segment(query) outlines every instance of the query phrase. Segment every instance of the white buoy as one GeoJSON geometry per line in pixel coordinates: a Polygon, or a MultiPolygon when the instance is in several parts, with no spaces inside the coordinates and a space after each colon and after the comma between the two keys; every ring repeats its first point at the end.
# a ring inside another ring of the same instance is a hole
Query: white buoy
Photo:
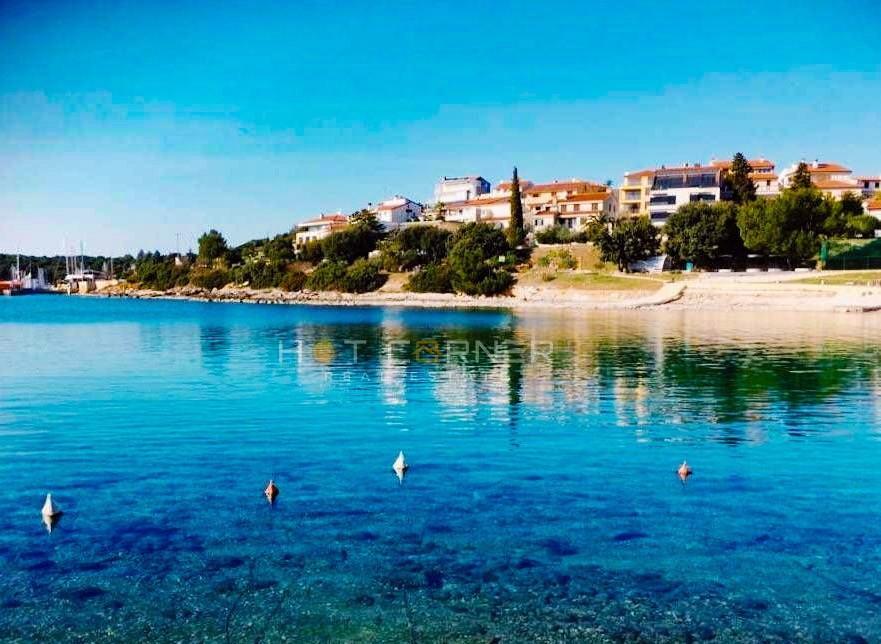
{"type": "Polygon", "coordinates": [[[406,462],[405,457],[402,450],[398,456],[393,465],[393,470],[397,476],[400,482],[402,482],[405,475],[410,466],[406,462]]]}
{"type": "Polygon", "coordinates": [[[42,520],[48,531],[51,533],[54,528],[62,517],[63,513],[59,507],[54,502],[50,492],[47,496],[41,511],[42,520]]]}

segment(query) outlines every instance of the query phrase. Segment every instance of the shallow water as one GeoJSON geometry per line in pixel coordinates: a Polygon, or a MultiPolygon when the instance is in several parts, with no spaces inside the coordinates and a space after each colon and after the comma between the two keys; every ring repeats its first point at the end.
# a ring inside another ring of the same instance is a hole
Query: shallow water
{"type": "Polygon", "coordinates": [[[610,312],[578,315],[364,308],[331,308],[45,297],[0,298],[0,639],[295,641],[565,641],[569,640],[874,641],[881,639],[881,401],[881,317],[865,316],[610,312]],[[51,534],[41,523],[39,511],[47,491],[66,512],[51,534]],[[400,449],[412,466],[401,485],[390,468],[400,449]],[[261,494],[270,477],[282,491],[273,508],[261,494]],[[674,471],[686,457],[695,473],[683,486],[674,471]]]}

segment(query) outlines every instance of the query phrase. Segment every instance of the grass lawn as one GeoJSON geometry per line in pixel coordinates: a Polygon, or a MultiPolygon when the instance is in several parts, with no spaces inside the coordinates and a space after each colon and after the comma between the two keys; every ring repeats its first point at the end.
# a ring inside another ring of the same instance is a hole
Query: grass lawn
{"type": "Polygon", "coordinates": [[[820,276],[807,278],[799,280],[794,280],[794,283],[810,284],[819,285],[823,284],[830,285],[864,285],[868,282],[881,282],[881,270],[874,271],[826,271],[820,276]]]}
{"type": "Polygon", "coordinates": [[[570,289],[596,291],[637,291],[652,292],[657,290],[670,280],[663,277],[625,276],[604,273],[559,271],[548,273],[555,278],[548,281],[543,280],[543,274],[547,272],[539,269],[534,269],[517,274],[517,284],[521,286],[531,286],[549,289],[570,289]]]}

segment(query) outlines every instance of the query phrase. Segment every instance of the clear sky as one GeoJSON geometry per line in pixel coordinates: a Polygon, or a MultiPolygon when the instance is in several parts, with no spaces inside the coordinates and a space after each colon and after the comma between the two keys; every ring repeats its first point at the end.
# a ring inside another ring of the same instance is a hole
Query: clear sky
{"type": "Polygon", "coordinates": [[[607,2],[315,2],[311,1],[145,2],[1,0],[0,11],[0,250],[58,254],[63,243],[85,243],[87,253],[117,254],[145,249],[175,250],[179,233],[183,251],[208,227],[218,228],[234,243],[281,232],[317,212],[350,211],[396,194],[428,201],[440,175],[481,174],[494,183],[508,177],[515,162],[522,177],[535,180],[576,177],[619,182],[624,171],[731,156],[735,151],[774,159],[780,167],[802,158],[842,161],[861,174],[881,174],[881,10],[876,0],[733,3],[702,0],[607,2]]]}

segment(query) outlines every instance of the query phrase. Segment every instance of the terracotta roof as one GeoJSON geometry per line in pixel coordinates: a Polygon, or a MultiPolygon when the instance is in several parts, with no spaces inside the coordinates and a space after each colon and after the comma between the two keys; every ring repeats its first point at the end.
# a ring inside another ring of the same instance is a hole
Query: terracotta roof
{"type": "Polygon", "coordinates": [[[345,216],[340,214],[331,214],[329,215],[323,214],[316,218],[302,222],[297,226],[302,226],[325,223],[336,224],[347,224],[349,219],[345,216]]]}
{"type": "Polygon", "coordinates": [[[813,182],[816,187],[822,189],[842,189],[859,190],[860,186],[849,182],[833,180],[819,180],[813,182]]]}
{"type": "Polygon", "coordinates": [[[774,180],[778,179],[778,175],[774,173],[758,173],[754,172],[749,174],[749,178],[756,180],[756,179],[761,180],[774,180]]]}
{"type": "Polygon", "coordinates": [[[659,168],[655,171],[655,175],[668,174],[674,174],[686,172],[718,172],[722,169],[714,165],[706,166],[689,165],[691,166],[673,167],[665,167],[659,168]]]}
{"type": "Polygon", "coordinates": [[[869,181],[881,181],[881,175],[877,176],[865,176],[853,177],[858,181],[862,182],[869,181]]]}
{"type": "Polygon", "coordinates": [[[583,180],[575,180],[573,181],[561,181],[534,185],[529,188],[527,192],[535,193],[569,191],[583,191],[586,189],[595,189],[601,187],[599,183],[583,180]]]}
{"type": "Polygon", "coordinates": [[[465,206],[470,206],[491,205],[505,202],[509,202],[510,197],[505,196],[503,197],[498,197],[483,199],[478,198],[460,203],[465,206]]]}
{"type": "Polygon", "coordinates": [[[867,206],[867,210],[881,210],[881,195],[876,195],[873,199],[868,202],[867,206]]]}
{"type": "Polygon", "coordinates": [[[654,176],[656,171],[653,169],[644,170],[632,172],[625,172],[623,177],[629,178],[633,178],[647,176],[654,176]]]}
{"type": "MultiPolygon", "coordinates": [[[[501,182],[496,186],[496,190],[500,191],[511,190],[511,181],[507,181],[505,182],[501,182]]],[[[521,179],[519,183],[521,191],[531,188],[534,184],[530,181],[521,179]]]]}
{"type": "MultiPolygon", "coordinates": [[[[756,159],[754,160],[748,160],[749,165],[754,169],[762,168],[771,169],[775,167],[775,162],[765,159],[756,159]]],[[[729,169],[732,164],[732,160],[713,160],[710,165],[724,169],[729,169]]]]}
{"type": "Polygon", "coordinates": [[[611,196],[611,192],[592,192],[588,193],[583,193],[572,195],[564,200],[562,203],[577,202],[599,201],[603,201],[611,196]]]}
{"type": "Polygon", "coordinates": [[[815,168],[814,162],[805,162],[810,172],[814,173],[843,172],[849,173],[851,170],[843,165],[835,163],[818,162],[815,168]]]}

